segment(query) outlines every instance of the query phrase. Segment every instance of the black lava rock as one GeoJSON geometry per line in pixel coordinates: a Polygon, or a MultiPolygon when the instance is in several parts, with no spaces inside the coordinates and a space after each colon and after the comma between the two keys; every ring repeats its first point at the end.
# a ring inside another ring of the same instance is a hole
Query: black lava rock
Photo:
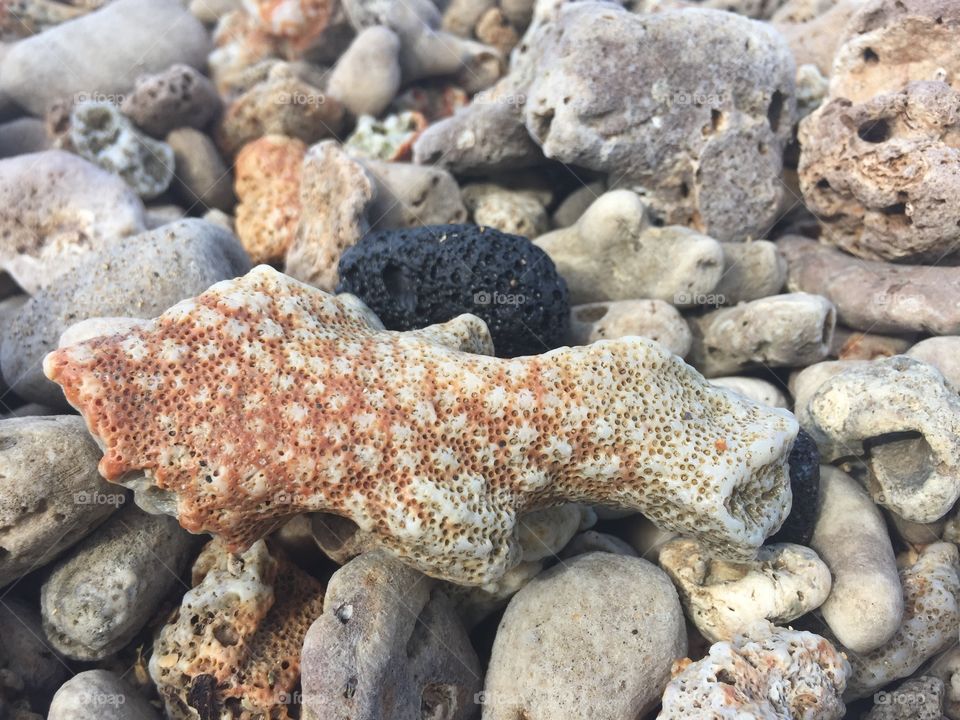
{"type": "Polygon", "coordinates": [[[788,459],[790,483],[793,495],[793,503],[790,513],[781,528],[768,539],[768,543],[794,543],[806,546],[811,539],[819,511],[820,479],[820,455],[814,439],[801,428],[788,459]]]}
{"type": "Polygon", "coordinates": [[[542,353],[565,343],[569,322],[568,288],[548,255],[525,238],[474,225],[437,225],[369,233],[342,256],[339,266],[340,281],[336,291],[352,293],[360,298],[378,315],[388,330],[416,329],[449,320],[463,313],[472,313],[483,319],[489,327],[497,356],[510,357],[542,353]]]}

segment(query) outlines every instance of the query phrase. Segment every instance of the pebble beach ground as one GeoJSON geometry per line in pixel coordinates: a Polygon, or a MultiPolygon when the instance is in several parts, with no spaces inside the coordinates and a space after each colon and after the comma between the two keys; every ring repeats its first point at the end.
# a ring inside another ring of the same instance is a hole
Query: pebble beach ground
{"type": "Polygon", "coordinates": [[[960,4],[954,0],[16,0],[0,0],[0,720],[960,720],[960,4]]]}

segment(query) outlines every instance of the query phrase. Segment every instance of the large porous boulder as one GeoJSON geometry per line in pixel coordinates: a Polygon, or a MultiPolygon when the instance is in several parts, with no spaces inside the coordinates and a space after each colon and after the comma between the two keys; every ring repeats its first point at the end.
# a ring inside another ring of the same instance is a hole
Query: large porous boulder
{"type": "Polygon", "coordinates": [[[652,15],[635,15],[606,3],[573,3],[560,10],[559,38],[545,50],[527,95],[523,114],[526,127],[547,157],[608,174],[613,184],[643,193],[654,215],[667,224],[685,224],[723,241],[762,234],[775,218],[781,194],[782,147],[790,136],[794,110],[794,65],[790,50],[780,35],[769,26],[730,13],[701,9],[670,11],[652,15]]]}

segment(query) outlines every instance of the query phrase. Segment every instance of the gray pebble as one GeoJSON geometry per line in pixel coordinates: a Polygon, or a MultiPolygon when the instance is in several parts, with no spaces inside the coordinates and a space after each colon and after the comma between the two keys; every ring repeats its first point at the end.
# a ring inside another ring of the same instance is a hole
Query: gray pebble
{"type": "Polygon", "coordinates": [[[185,219],[139,235],[109,244],[88,255],[53,285],[38,292],[21,310],[5,334],[0,352],[0,368],[8,383],[25,399],[53,406],[66,407],[61,390],[42,375],[43,356],[57,347],[60,334],[69,326],[83,319],[100,316],[153,318],[183,299],[201,293],[213,283],[243,274],[249,269],[249,260],[236,238],[222,227],[194,219],[185,219]]]}
{"type": "Polygon", "coordinates": [[[138,77],[132,92],[124,98],[121,109],[138,127],[155,138],[162,138],[177,127],[204,128],[221,109],[221,102],[213,83],[195,68],[178,62],[160,73],[138,77]]]}
{"type": "Polygon", "coordinates": [[[160,714],[123,679],[112,672],[98,669],[86,671],[76,675],[59,689],[53,699],[48,716],[48,720],[160,720],[160,714]]]}
{"type": "Polygon", "coordinates": [[[181,528],[175,519],[167,516],[146,514],[131,503],[78,545],[56,565],[42,587],[41,604],[44,632],[53,646],[69,658],[86,661],[99,660],[123,648],[153,616],[166,596],[181,583],[180,576],[198,540],[181,528]]]}
{"type": "Polygon", "coordinates": [[[173,190],[187,208],[195,209],[200,208],[208,209],[213,208],[228,212],[233,208],[235,201],[233,186],[233,173],[225,164],[213,141],[204,133],[192,128],[178,128],[167,135],[166,142],[172,149],[175,157],[175,175],[173,181],[173,190]]]}
{"type": "Polygon", "coordinates": [[[0,420],[0,466],[3,476],[3,491],[0,495],[0,587],[51,561],[90,532],[113,512],[125,496],[123,490],[104,481],[96,469],[101,454],[87,431],[83,419],[75,416],[53,416],[0,420]]]}
{"type": "Polygon", "coordinates": [[[0,127],[0,158],[4,158],[22,154],[37,152],[50,148],[50,139],[43,121],[35,118],[24,117],[4,123],[0,127]]]}
{"type": "Polygon", "coordinates": [[[40,613],[33,605],[13,596],[5,596],[0,603],[0,637],[4,638],[0,646],[0,669],[8,670],[21,678],[26,695],[38,705],[46,702],[64,681],[69,673],[69,667],[47,643],[42,630],[40,613]]]}

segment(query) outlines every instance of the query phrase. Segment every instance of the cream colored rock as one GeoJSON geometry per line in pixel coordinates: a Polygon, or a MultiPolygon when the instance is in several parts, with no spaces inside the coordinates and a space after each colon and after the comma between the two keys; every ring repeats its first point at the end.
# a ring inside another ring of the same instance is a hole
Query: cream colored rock
{"type": "Polygon", "coordinates": [[[823,464],[820,469],[821,506],[810,545],[830,569],[833,580],[831,592],[820,609],[824,619],[843,646],[856,652],[868,652],[885,646],[898,630],[904,611],[904,600],[893,551],[883,518],[869,496],[857,482],[840,470],[823,464]]]}
{"type": "Polygon", "coordinates": [[[334,141],[325,141],[312,146],[304,157],[300,190],[300,203],[303,208],[294,238],[286,253],[286,273],[295,278],[330,292],[335,289],[338,279],[338,263],[342,253],[357,242],[370,228],[367,211],[377,194],[377,184],[360,162],[350,156],[334,141]]]}
{"type": "Polygon", "coordinates": [[[848,651],[847,655],[852,668],[846,695],[850,700],[866,697],[892,681],[909,676],[925,662],[956,643],[960,618],[960,557],[956,544],[940,542],[928,545],[918,552],[909,551],[898,557],[905,602],[903,621],[894,635],[887,643],[870,653],[863,654],[848,651]]]}
{"type": "Polygon", "coordinates": [[[68,269],[74,259],[112,239],[133,235],[146,230],[143,203],[122,179],[73,154],[57,150],[21,155],[0,161],[0,265],[26,292],[33,293],[68,269]]]}
{"type": "MultiPolygon", "coordinates": [[[[933,366],[904,356],[896,356],[888,359],[839,365],[840,370],[814,390],[806,389],[797,395],[796,413],[801,425],[814,437],[826,462],[852,455],[863,456],[870,470],[870,490],[876,501],[906,519],[918,522],[932,522],[946,514],[960,497],[960,395],[933,366]]],[[[834,365],[825,371],[828,375],[839,366],[834,365]]]]}
{"type": "Polygon", "coordinates": [[[960,391],[960,336],[933,337],[922,341],[905,350],[903,354],[933,366],[940,372],[952,387],[960,391]]]}
{"type": "Polygon", "coordinates": [[[835,330],[830,355],[840,360],[871,360],[905,353],[912,346],[912,341],[909,337],[884,335],[875,333],[866,333],[839,326],[835,330]]]}
{"type": "Polygon", "coordinates": [[[531,238],[544,234],[550,228],[542,193],[535,190],[520,190],[490,183],[473,183],[462,187],[462,199],[475,224],[494,228],[509,233],[531,238]]]}
{"type": "Polygon", "coordinates": [[[813,65],[824,78],[830,78],[837,50],[844,41],[844,31],[851,18],[867,0],[790,0],[773,15],[772,24],[786,39],[795,57],[798,69],[806,65],[813,65]]]}
{"type": "Polygon", "coordinates": [[[720,303],[732,305],[778,294],[785,286],[787,264],[774,243],[760,240],[746,243],[723,243],[724,263],[723,274],[714,291],[720,303]]]}
{"type": "Polygon", "coordinates": [[[548,253],[567,282],[572,302],[576,304],[643,297],[663,300],[677,306],[686,307],[707,303],[705,297],[714,291],[723,274],[724,258],[722,245],[711,238],[684,227],[675,226],[657,227],[650,225],[643,202],[637,194],[626,190],[615,190],[604,194],[594,202],[573,226],[553,231],[536,239],[535,243],[548,253]]]}
{"type": "Polygon", "coordinates": [[[656,720],[715,720],[719,718],[763,718],[767,720],[838,720],[846,714],[842,697],[850,667],[841,653],[823,638],[812,633],[779,628],[769,623],[758,623],[749,633],[711,646],[708,655],[700,661],[677,665],[679,670],[664,692],[661,711],[656,720]]]}
{"type": "Polygon", "coordinates": [[[789,408],[790,404],[785,394],[773,383],[757,378],[741,376],[712,377],[709,381],[712,385],[727,388],[757,402],[774,407],[789,408]]]}
{"type": "Polygon", "coordinates": [[[831,585],[831,572],[814,551],[802,546],[784,543],[762,546],[755,561],[744,563],[733,563],[711,558],[695,540],[677,538],[661,548],[657,561],[676,585],[687,615],[709,641],[732,640],[735,636],[748,631],[757,621],[768,620],[776,624],[785,624],[819,607],[827,598],[831,585]]]}
{"type": "Polygon", "coordinates": [[[570,325],[571,342],[579,346],[601,340],[627,336],[642,336],[658,342],[678,356],[685,357],[690,349],[692,339],[688,324],[673,306],[663,300],[619,300],[578,305],[571,308],[570,325]]]}
{"type": "Polygon", "coordinates": [[[730,308],[723,308],[689,319],[693,336],[691,363],[708,377],[732,374],[750,367],[798,367],[827,358],[837,315],[832,304],[822,296],[803,293],[793,293],[762,298],[730,308]]]}
{"type": "Polygon", "coordinates": [[[365,115],[379,116],[395,97],[400,86],[401,70],[399,62],[400,40],[392,30],[383,26],[371,26],[359,33],[339,60],[330,75],[327,90],[355,115],[365,115]]]}
{"type": "Polygon", "coordinates": [[[453,176],[444,169],[407,163],[387,162],[365,158],[357,159],[373,180],[376,187],[372,202],[367,212],[371,229],[407,228],[424,225],[457,224],[466,221],[467,212],[461,198],[459,187],[453,176]]]}

